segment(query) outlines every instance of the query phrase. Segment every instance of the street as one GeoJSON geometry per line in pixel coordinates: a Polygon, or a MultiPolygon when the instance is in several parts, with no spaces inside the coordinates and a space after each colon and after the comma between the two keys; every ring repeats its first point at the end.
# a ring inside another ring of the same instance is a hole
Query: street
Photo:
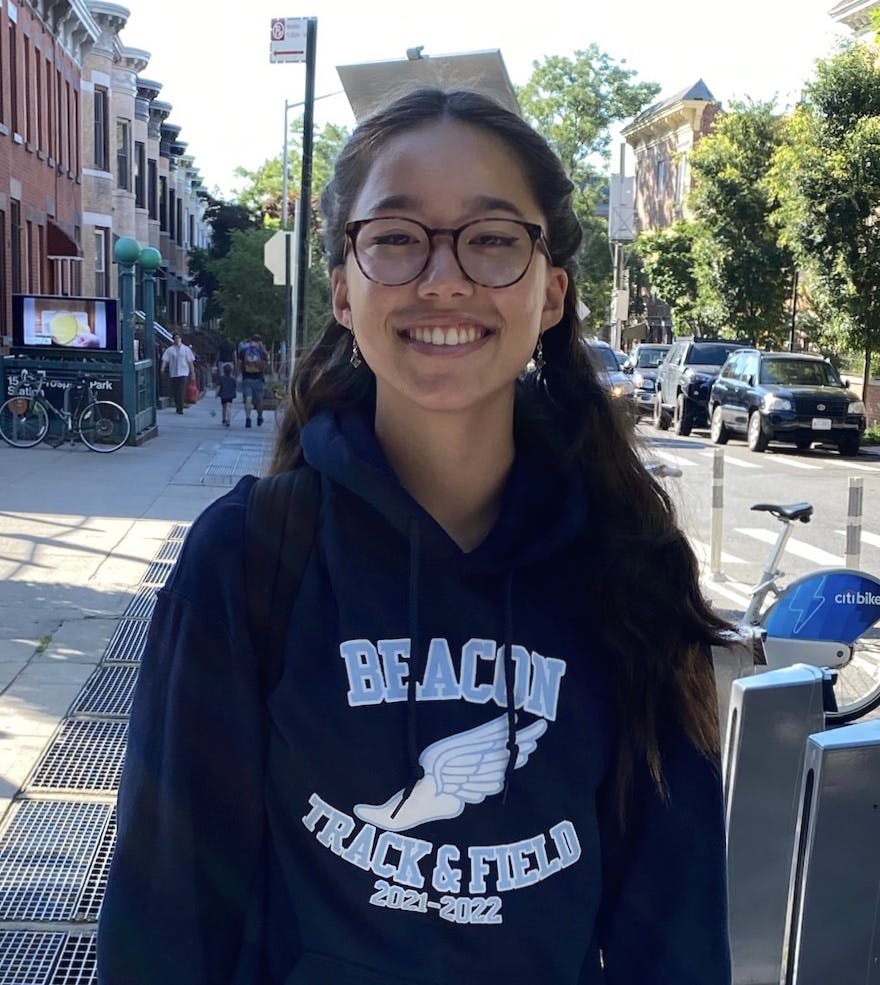
{"type": "Polygon", "coordinates": [[[863,509],[860,568],[876,576],[880,571],[880,449],[863,449],[857,458],[842,458],[836,450],[817,448],[801,452],[788,445],[773,446],[761,455],[750,452],[743,441],[731,440],[726,446],[713,446],[705,429],[696,430],[687,438],[656,430],[646,418],[636,429],[642,457],[680,468],[681,477],[663,479],[679,510],[679,518],[703,565],[703,588],[719,607],[741,611],[747,602],[747,587],[755,584],[779,525],[769,514],[752,512],[749,507],[758,502],[794,503],[808,500],[815,507],[811,523],[796,525],[782,565],[787,577],[795,577],[820,567],[843,566],[850,476],[863,478],[863,509]],[[724,458],[722,567],[723,579],[711,579],[709,567],[713,466],[716,449],[723,447],[724,458]]]}

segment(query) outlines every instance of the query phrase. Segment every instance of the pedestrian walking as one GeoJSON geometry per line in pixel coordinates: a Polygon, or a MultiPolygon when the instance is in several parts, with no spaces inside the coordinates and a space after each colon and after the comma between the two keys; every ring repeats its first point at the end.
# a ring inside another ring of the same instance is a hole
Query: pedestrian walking
{"type": "Polygon", "coordinates": [[[182,343],[182,339],[180,333],[174,333],[172,345],[168,347],[162,355],[161,368],[169,377],[171,391],[177,414],[183,414],[186,387],[188,382],[194,375],[195,357],[190,347],[182,343]]]}
{"type": "Polygon", "coordinates": [[[702,598],[695,559],[666,495],[635,455],[630,427],[598,382],[580,332],[574,274],[582,232],[571,202],[573,186],[547,142],[518,117],[480,95],[423,88],[360,123],[340,154],[322,200],[333,313],[319,341],[296,365],[272,470],[306,469],[318,477],[320,502],[312,546],[292,608],[272,616],[288,628],[280,653],[257,650],[246,616],[252,594],[269,591],[270,576],[245,581],[251,477],[208,508],[195,525],[157,604],[142,662],[119,801],[119,834],[99,927],[99,979],[103,984],[368,985],[727,985],[730,980],[717,706],[709,651],[725,627],[702,598]]]}
{"type": "Polygon", "coordinates": [[[265,373],[268,368],[268,354],[263,343],[261,334],[252,334],[249,339],[241,343],[239,350],[239,359],[242,377],[242,396],[245,407],[245,428],[251,428],[251,409],[256,411],[258,427],[263,425],[263,404],[265,392],[265,373]]]}
{"type": "Polygon", "coordinates": [[[232,373],[232,363],[225,363],[223,367],[223,372],[219,380],[217,388],[217,395],[221,402],[221,421],[224,426],[229,427],[231,422],[232,405],[236,395],[236,380],[232,373]]]}

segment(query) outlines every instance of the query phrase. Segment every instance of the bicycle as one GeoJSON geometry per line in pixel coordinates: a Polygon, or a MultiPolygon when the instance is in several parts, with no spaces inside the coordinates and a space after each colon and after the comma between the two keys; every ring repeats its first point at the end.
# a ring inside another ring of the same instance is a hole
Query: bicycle
{"type": "Polygon", "coordinates": [[[62,409],[57,409],[44,394],[46,370],[32,372],[22,369],[15,392],[0,407],[0,437],[13,447],[26,448],[35,446],[45,439],[50,430],[50,416],[61,421],[63,426],[62,435],[56,439],[56,446],[67,440],[72,444],[78,438],[91,450],[102,453],[112,452],[123,446],[130,436],[131,424],[127,412],[115,402],[97,399],[94,390],[95,382],[83,374],[79,374],[76,384],[65,389],[62,409]],[[77,402],[70,407],[75,396],[77,402]]]}
{"type": "Polygon", "coordinates": [[[750,647],[755,665],[772,669],[803,663],[830,670],[825,712],[828,725],[847,724],[880,707],[880,580],[863,571],[845,568],[820,569],[797,578],[782,588],[777,581],[785,574],[778,567],[795,522],[810,523],[814,506],[803,502],[792,504],[757,503],[750,509],[769,513],[782,524],[776,539],[772,544],[762,572],[736,631],[737,640],[750,647]],[[766,606],[769,595],[775,599],[766,606]]]}

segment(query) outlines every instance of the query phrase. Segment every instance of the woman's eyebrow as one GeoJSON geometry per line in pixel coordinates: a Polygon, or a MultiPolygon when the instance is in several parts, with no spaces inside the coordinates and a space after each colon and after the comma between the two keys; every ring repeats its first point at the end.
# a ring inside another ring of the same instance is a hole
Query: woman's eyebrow
{"type": "MultiPolygon", "coordinates": [[[[464,201],[464,211],[469,213],[492,212],[502,211],[510,213],[520,218],[525,218],[523,211],[511,201],[497,196],[485,195],[479,195],[464,201]]],[[[419,210],[423,204],[422,199],[405,194],[390,194],[371,204],[370,213],[395,210],[408,211],[419,210]]]]}
{"type": "Polygon", "coordinates": [[[504,198],[493,196],[485,196],[481,195],[468,200],[466,204],[468,210],[479,211],[504,211],[509,212],[522,218],[525,218],[524,214],[521,209],[512,202],[504,198]]]}

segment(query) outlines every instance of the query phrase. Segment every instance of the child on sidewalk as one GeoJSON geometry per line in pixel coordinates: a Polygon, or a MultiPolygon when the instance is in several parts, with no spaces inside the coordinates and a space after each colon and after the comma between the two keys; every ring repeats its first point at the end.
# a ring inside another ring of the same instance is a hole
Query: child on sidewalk
{"type": "Polygon", "coordinates": [[[220,377],[217,388],[217,396],[221,399],[222,415],[222,425],[229,428],[231,420],[232,404],[236,395],[236,381],[232,374],[232,365],[227,363],[223,368],[223,373],[220,377]]]}

